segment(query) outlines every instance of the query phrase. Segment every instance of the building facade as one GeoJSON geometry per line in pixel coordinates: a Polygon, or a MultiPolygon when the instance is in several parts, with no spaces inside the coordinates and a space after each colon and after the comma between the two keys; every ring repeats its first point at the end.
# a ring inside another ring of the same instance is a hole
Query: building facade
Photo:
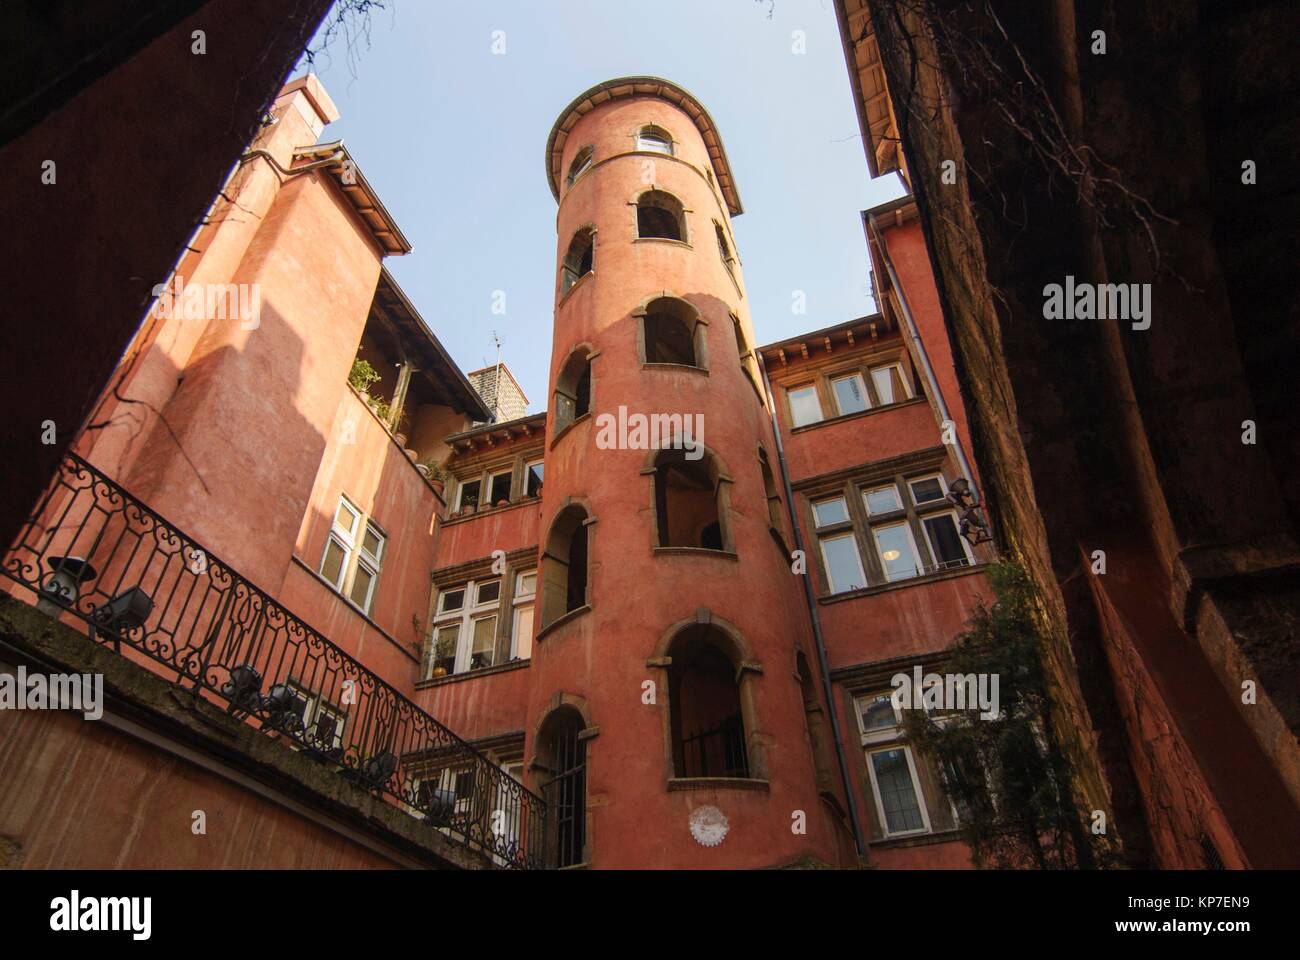
{"type": "MultiPolygon", "coordinates": [[[[11,588],[18,600],[47,599],[52,581],[79,580],[61,596],[63,625],[114,638],[125,661],[180,685],[293,756],[359,786],[346,807],[313,771],[264,801],[273,808],[323,810],[317,828],[364,862],[573,868],[958,867],[971,864],[940,769],[906,743],[889,696],[893,674],[937,666],[987,586],[981,567],[995,556],[958,494],[978,487],[944,324],[910,199],[864,213],[881,311],[760,347],[731,222],[743,209],[718,128],[701,103],[671,81],[645,77],[615,79],[584,92],[559,115],[545,149],[547,183],[558,201],[553,342],[546,412],[533,414],[504,363],[462,375],[382,263],[411,249],[345,148],[319,138],[337,111],[312,76],[288,84],[127,354],[97,420],[17,549],[36,573],[11,588]],[[144,509],[102,510],[81,500],[99,490],[144,509]],[[444,834],[472,848],[476,861],[437,846],[444,834]],[[394,820],[375,841],[375,810],[394,820]],[[435,827],[412,839],[406,821],[435,827]]],[[[20,838],[21,864],[68,863],[44,840],[14,776],[0,795],[0,833],[20,838]]],[[[139,865],[167,855],[108,838],[92,861],[139,865]]],[[[111,744],[78,758],[77,775],[98,776],[114,761],[111,744]]],[[[177,808],[202,806],[205,786],[178,787],[177,808]]],[[[199,850],[184,862],[225,863],[199,850]]],[[[224,765],[211,776],[239,782],[224,765]]]]}

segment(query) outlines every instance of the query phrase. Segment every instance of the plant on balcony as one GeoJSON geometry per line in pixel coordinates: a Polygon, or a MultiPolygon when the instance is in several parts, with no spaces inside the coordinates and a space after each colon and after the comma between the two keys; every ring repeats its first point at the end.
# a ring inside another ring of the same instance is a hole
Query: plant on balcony
{"type": "Polygon", "coordinates": [[[953,674],[998,677],[1000,716],[986,720],[977,711],[960,711],[932,718],[926,710],[903,710],[905,737],[920,753],[935,759],[942,773],[946,790],[959,812],[960,829],[977,866],[1007,868],[1087,868],[1108,865],[1113,854],[1103,836],[1094,836],[1076,808],[1071,767],[1054,731],[1054,711],[1040,652],[1043,639],[1035,611],[1040,607],[1032,583],[1022,568],[1007,562],[988,567],[995,598],[991,606],[979,601],[965,631],[957,639],[942,670],[953,674]]]}
{"type": "Polygon", "coordinates": [[[381,379],[381,375],[365,360],[358,358],[353,362],[348,381],[351,386],[358,392],[369,397],[369,390],[370,384],[381,379]]]}

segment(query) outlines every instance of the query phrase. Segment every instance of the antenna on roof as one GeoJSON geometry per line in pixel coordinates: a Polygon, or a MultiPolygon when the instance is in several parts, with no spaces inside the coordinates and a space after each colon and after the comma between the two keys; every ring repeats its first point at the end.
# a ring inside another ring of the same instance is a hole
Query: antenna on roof
{"type": "Polygon", "coordinates": [[[493,410],[494,422],[500,422],[500,385],[501,363],[501,339],[494,329],[492,332],[492,338],[496,347],[496,360],[494,376],[494,391],[493,410]]]}

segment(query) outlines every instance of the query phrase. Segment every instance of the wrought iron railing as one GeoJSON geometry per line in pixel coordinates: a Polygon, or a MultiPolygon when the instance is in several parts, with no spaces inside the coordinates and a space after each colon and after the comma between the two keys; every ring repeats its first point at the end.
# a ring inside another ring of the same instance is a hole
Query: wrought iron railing
{"type": "Polygon", "coordinates": [[[93,639],[208,699],[369,791],[505,868],[534,869],[547,866],[545,802],[413,702],[81,458],[70,454],[4,559],[0,571],[35,594],[36,605],[54,616],[74,615],[87,624],[93,639]]]}

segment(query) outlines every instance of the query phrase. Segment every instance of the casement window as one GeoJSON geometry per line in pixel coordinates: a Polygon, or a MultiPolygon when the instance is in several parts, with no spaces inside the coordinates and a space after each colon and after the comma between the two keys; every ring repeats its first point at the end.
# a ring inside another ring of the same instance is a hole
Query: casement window
{"type": "Polygon", "coordinates": [[[652,125],[648,125],[641,128],[638,133],[637,146],[638,151],[658,153],[670,156],[674,154],[673,140],[671,134],[663,128],[652,125]]]}
{"type": "Polygon", "coordinates": [[[511,658],[516,659],[526,659],[530,657],[534,628],[534,620],[537,578],[537,571],[533,570],[521,571],[516,574],[513,600],[511,658]]]}
{"type": "Polygon", "coordinates": [[[715,222],[715,232],[721,258],[728,271],[734,271],[734,259],[729,246],[726,234],[722,226],[715,222]]]}
{"type": "Polygon", "coordinates": [[[525,464],[525,486],[526,496],[531,497],[539,496],[543,488],[544,474],[544,461],[539,459],[525,464]]]}
{"type": "Polygon", "coordinates": [[[807,384],[801,386],[788,389],[787,393],[789,400],[793,427],[798,427],[817,422],[823,419],[823,415],[815,384],[807,384]]]}
{"type": "Polygon", "coordinates": [[[278,696],[289,699],[278,712],[277,718],[278,728],[284,730],[314,748],[324,751],[336,751],[341,749],[346,716],[343,711],[320,696],[294,682],[290,682],[272,689],[272,701],[278,696]]]}
{"type": "Polygon", "coordinates": [[[341,498],[328,535],[319,570],[320,576],[337,591],[345,596],[366,615],[370,614],[384,556],[386,537],[380,528],[345,498],[341,498]]]}
{"type": "Polygon", "coordinates": [[[917,770],[916,760],[910,747],[901,743],[901,719],[888,692],[855,696],[855,703],[872,797],[884,839],[931,832],[931,823],[917,770]]]}
{"type": "Polygon", "coordinates": [[[511,497],[512,485],[512,470],[507,470],[493,473],[490,478],[490,491],[489,504],[494,505],[500,505],[504,503],[508,503],[511,497]]]}
{"type": "Polygon", "coordinates": [[[471,581],[461,586],[440,591],[431,644],[430,673],[435,676],[460,673],[492,666],[496,660],[496,640],[501,594],[501,579],[471,581]]]}
{"type": "Polygon", "coordinates": [[[561,293],[565,293],[584,276],[594,269],[594,231],[589,227],[584,227],[577,232],[573,238],[562,264],[561,293]]]}
{"type": "Polygon", "coordinates": [[[853,373],[849,375],[831,378],[831,384],[839,415],[847,415],[868,409],[870,405],[862,376],[858,373],[853,373]]]}
{"type": "Polygon", "coordinates": [[[895,512],[904,508],[899,497],[897,487],[891,484],[886,486],[869,489],[863,492],[864,502],[868,515],[873,516],[895,512]]]}
{"type": "Polygon", "coordinates": [[[975,552],[966,539],[960,536],[959,516],[947,499],[947,483],[940,472],[895,476],[892,481],[867,484],[846,480],[834,495],[828,492],[807,501],[821,547],[822,568],[831,594],[864,586],[880,586],[977,563],[975,552]]]}
{"type": "Polygon", "coordinates": [[[882,406],[901,402],[911,398],[911,391],[900,364],[893,363],[888,365],[872,368],[870,372],[879,402],[882,406]]]}
{"type": "Polygon", "coordinates": [[[480,479],[462,481],[459,486],[456,504],[456,509],[459,510],[478,506],[480,501],[482,484],[480,479]]]}
{"type": "Polygon", "coordinates": [[[860,558],[846,503],[842,496],[815,502],[812,507],[818,532],[819,547],[830,593],[834,594],[865,587],[867,580],[860,558]]]}
{"type": "Polygon", "coordinates": [[[923,572],[909,525],[904,522],[872,527],[873,539],[887,580],[891,582],[916,576],[923,572]]]}
{"type": "Polygon", "coordinates": [[[585,145],[575,156],[570,166],[566,179],[566,185],[571,187],[576,180],[591,167],[594,156],[594,147],[585,145]]]}

